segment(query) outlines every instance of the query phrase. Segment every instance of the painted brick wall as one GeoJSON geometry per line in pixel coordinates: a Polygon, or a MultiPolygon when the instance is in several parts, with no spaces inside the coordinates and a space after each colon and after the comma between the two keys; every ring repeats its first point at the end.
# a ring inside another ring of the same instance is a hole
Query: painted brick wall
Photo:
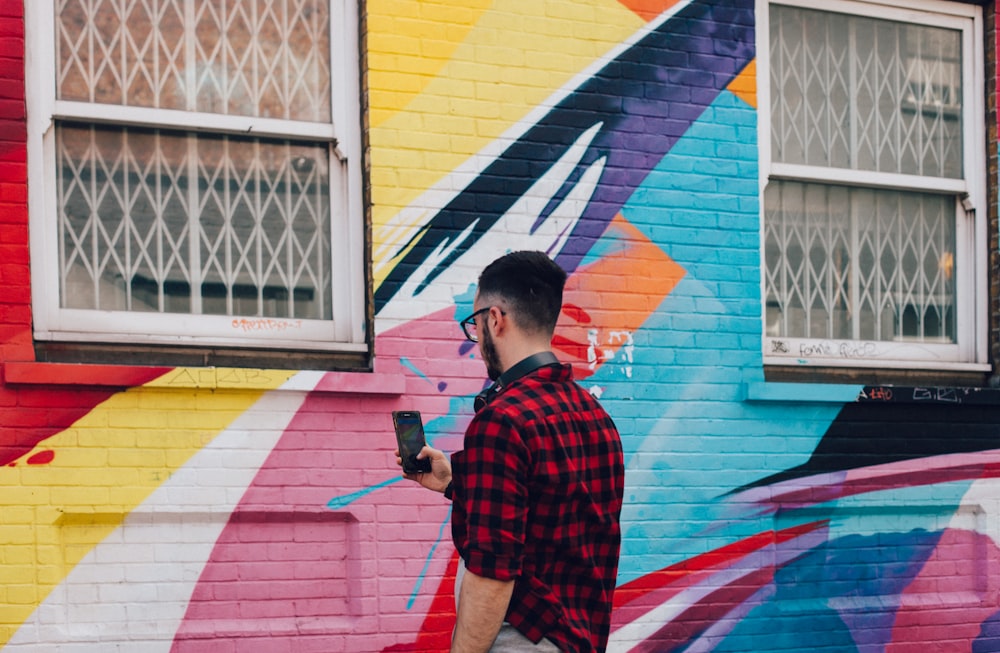
{"type": "Polygon", "coordinates": [[[30,314],[28,310],[30,296],[27,249],[27,213],[26,209],[27,181],[25,154],[25,116],[23,72],[24,50],[24,27],[21,6],[17,3],[6,3],[0,10],[0,66],[9,73],[4,75],[0,88],[0,249],[0,281],[4,289],[0,302],[0,326],[3,330],[4,360],[24,357],[23,336],[30,327],[30,314]],[[9,345],[13,335],[20,336],[21,350],[13,349],[19,345],[9,345]]]}
{"type": "Polygon", "coordinates": [[[0,84],[0,561],[0,650],[15,652],[350,652],[446,650],[454,618],[453,589],[456,564],[447,501],[401,479],[394,461],[390,411],[420,409],[431,444],[449,452],[459,449],[475,395],[487,382],[477,349],[463,340],[457,321],[471,312],[476,274],[486,262],[511,248],[551,250],[570,275],[554,347],[584,386],[599,395],[621,430],[627,465],[623,547],[611,650],[814,651],[998,651],[1000,397],[991,389],[766,383],[762,363],[757,119],[754,3],[744,0],[371,1],[366,3],[365,46],[376,362],[372,373],[38,363],[31,344],[21,5],[0,5],[0,84]]]}

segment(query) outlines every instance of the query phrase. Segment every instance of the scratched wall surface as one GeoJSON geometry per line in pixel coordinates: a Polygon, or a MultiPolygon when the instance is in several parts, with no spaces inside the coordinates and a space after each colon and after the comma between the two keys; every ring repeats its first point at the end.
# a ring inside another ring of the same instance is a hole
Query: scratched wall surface
{"type": "MultiPolygon", "coordinates": [[[[457,560],[449,538],[449,504],[398,477],[389,413],[397,408],[421,410],[432,445],[454,452],[485,378],[478,352],[462,337],[457,321],[471,312],[475,276],[485,261],[514,248],[545,249],[571,274],[554,345],[582,384],[600,396],[622,431],[627,467],[623,549],[610,646],[615,651],[834,651],[1000,651],[1000,397],[990,390],[765,384],[762,370],[754,5],[753,0],[443,0],[439,2],[366,2],[376,363],[373,374],[94,365],[78,370],[32,363],[23,84],[0,85],[0,361],[5,365],[0,404],[0,649],[20,652],[445,651],[454,617],[453,582],[457,560]]],[[[0,5],[0,62],[16,78],[23,65],[23,19],[19,2],[0,5]]]]}

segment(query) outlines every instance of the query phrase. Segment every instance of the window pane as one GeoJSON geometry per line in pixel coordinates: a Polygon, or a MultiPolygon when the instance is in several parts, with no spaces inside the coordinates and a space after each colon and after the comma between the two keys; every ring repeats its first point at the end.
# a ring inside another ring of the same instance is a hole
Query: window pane
{"type": "Polygon", "coordinates": [[[938,177],[958,178],[962,176],[962,86],[961,35],[960,31],[772,4],[770,10],[772,121],[772,156],[776,162],[938,177]]]}
{"type": "Polygon", "coordinates": [[[331,121],[329,0],[57,0],[57,91],[59,99],[248,116],[323,122],[331,121]]]}
{"type": "Polygon", "coordinates": [[[886,341],[887,340],[955,343],[956,298],[954,272],[955,232],[955,199],[944,196],[772,180],[765,192],[765,277],[767,336],[886,341]]]}
{"type": "Polygon", "coordinates": [[[327,146],[163,131],[59,124],[56,132],[60,242],[61,306],[68,308],[322,319],[332,319],[328,150],[327,146]]]}

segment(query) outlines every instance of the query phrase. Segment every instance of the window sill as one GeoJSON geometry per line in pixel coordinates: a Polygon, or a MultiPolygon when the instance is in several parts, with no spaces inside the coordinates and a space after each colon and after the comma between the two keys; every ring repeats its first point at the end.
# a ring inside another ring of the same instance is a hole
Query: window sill
{"type": "Polygon", "coordinates": [[[856,401],[864,387],[860,385],[851,385],[815,383],[755,382],[745,384],[744,400],[750,402],[783,402],[806,403],[846,403],[856,401]]]}
{"type": "Polygon", "coordinates": [[[836,386],[870,387],[875,386],[938,387],[984,387],[989,384],[988,373],[991,368],[987,366],[974,370],[942,370],[852,367],[839,366],[835,367],[812,365],[776,365],[765,362],[764,373],[766,382],[796,386],[808,384],[825,384],[836,386]]]}
{"type": "Polygon", "coordinates": [[[240,368],[296,371],[307,370],[350,372],[371,372],[372,357],[369,351],[337,351],[321,352],[274,349],[190,347],[172,347],[127,343],[55,342],[35,340],[35,362],[92,365],[104,367],[130,367],[120,365],[120,361],[128,361],[131,366],[143,368],[240,368]]]}
{"type": "Polygon", "coordinates": [[[371,372],[332,372],[310,371],[299,372],[275,370],[211,367],[158,367],[40,362],[6,362],[3,366],[3,380],[6,385],[28,385],[82,386],[123,388],[139,386],[180,389],[276,390],[390,396],[401,396],[405,390],[405,376],[401,373],[371,372]]]}
{"type": "Polygon", "coordinates": [[[851,385],[810,383],[757,382],[745,384],[744,402],[817,403],[918,404],[979,405],[1000,406],[1000,388],[982,387],[937,386],[851,385]]]}

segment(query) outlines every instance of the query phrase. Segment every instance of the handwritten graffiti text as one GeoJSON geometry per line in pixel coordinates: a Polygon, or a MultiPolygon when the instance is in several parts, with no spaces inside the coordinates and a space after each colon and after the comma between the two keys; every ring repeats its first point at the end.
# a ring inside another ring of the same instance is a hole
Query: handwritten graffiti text
{"type": "Polygon", "coordinates": [[[238,318],[232,320],[232,327],[246,332],[259,331],[282,331],[301,328],[301,320],[280,320],[268,318],[238,318]]]}

